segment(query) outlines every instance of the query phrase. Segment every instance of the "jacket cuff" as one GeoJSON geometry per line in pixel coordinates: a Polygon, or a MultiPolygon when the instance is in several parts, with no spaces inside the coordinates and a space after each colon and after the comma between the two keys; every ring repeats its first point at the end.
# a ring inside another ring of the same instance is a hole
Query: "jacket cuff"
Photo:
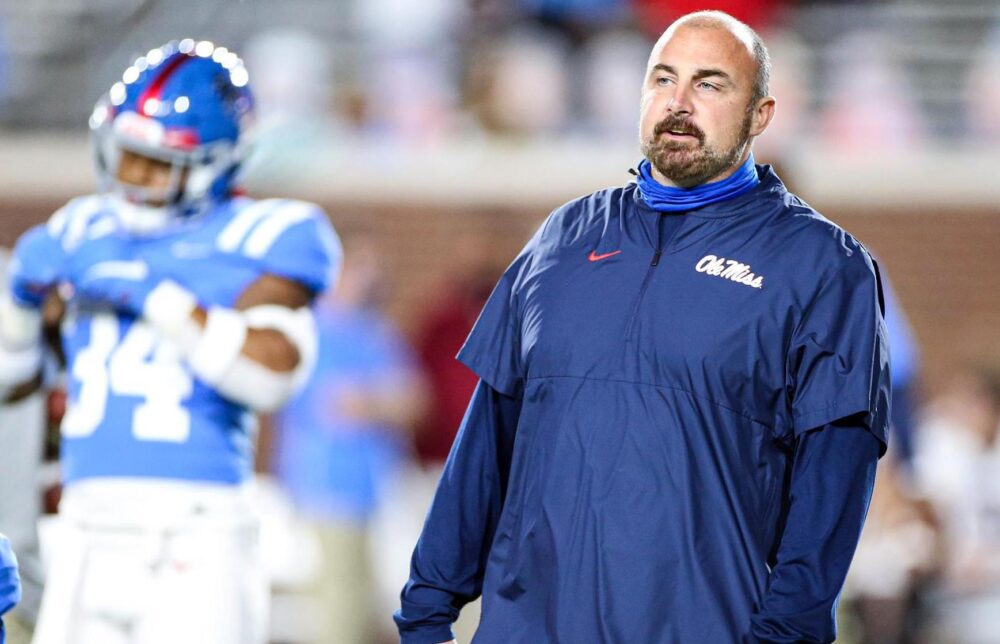
{"type": "Polygon", "coordinates": [[[400,634],[400,644],[440,644],[454,640],[455,637],[451,627],[447,625],[438,625],[407,632],[400,634]]]}

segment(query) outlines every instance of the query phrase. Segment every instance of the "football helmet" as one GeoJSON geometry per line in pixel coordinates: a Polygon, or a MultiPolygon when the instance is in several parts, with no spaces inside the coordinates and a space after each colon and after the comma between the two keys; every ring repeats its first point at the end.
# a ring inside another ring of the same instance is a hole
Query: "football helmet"
{"type": "Polygon", "coordinates": [[[90,119],[96,167],[102,189],[120,201],[116,210],[123,225],[129,232],[141,234],[156,233],[203,212],[214,202],[230,195],[246,150],[246,133],[253,119],[254,101],[248,84],[249,78],[242,60],[234,53],[209,41],[183,40],[170,42],[137,58],[96,105],[90,119]],[[168,186],[156,188],[128,183],[117,178],[123,150],[168,164],[170,177],[168,186]]]}

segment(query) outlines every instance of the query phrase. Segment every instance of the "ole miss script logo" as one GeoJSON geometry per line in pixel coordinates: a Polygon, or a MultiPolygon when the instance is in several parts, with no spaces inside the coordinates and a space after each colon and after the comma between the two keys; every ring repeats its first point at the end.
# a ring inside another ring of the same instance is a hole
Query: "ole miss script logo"
{"type": "Polygon", "coordinates": [[[755,275],[751,270],[750,265],[742,263],[737,260],[729,259],[712,255],[705,255],[695,266],[695,271],[729,280],[758,289],[762,289],[763,281],[763,276],[755,275]]]}

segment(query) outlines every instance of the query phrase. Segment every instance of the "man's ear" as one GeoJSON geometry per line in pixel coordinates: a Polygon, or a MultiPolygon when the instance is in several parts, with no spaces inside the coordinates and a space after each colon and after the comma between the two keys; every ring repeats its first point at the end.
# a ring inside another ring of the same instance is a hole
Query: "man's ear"
{"type": "Polygon", "coordinates": [[[750,132],[750,136],[754,137],[758,136],[764,132],[773,118],[775,110],[776,101],[774,97],[768,96],[759,100],[753,111],[750,132]]]}

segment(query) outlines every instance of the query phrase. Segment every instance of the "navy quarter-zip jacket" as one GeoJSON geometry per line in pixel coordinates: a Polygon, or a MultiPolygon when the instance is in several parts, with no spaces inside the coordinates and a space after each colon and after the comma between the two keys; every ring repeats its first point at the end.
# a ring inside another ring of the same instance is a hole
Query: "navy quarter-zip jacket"
{"type": "Polygon", "coordinates": [[[876,265],[860,243],[788,192],[768,166],[757,166],[762,183],[742,196],[681,214],[660,214],[643,203],[634,184],[595,193],[556,209],[505,273],[458,357],[481,378],[449,458],[418,545],[396,619],[404,642],[445,642],[462,605],[483,594],[482,618],[474,642],[485,644],[533,642],[664,644],[830,641],[835,637],[833,613],[870,498],[876,459],[885,450],[889,408],[888,358],[876,265]]]}

